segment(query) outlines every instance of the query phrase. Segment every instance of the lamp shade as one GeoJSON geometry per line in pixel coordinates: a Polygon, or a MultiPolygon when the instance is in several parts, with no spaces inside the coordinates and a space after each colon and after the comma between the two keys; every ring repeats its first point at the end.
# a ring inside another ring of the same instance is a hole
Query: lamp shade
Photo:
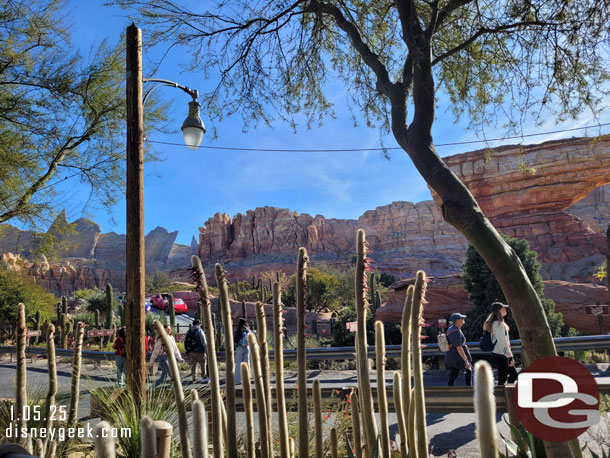
{"type": "Polygon", "coordinates": [[[203,139],[203,137],[206,131],[204,124],[199,115],[200,104],[194,100],[189,103],[189,114],[183,124],[181,129],[183,133],[185,143],[189,149],[196,150],[200,145],[203,139]]]}

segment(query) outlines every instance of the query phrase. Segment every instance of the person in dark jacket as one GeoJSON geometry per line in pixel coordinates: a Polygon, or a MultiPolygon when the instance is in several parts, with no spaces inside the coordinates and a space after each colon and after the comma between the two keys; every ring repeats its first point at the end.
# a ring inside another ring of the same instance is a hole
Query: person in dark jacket
{"type": "Polygon", "coordinates": [[[195,334],[195,339],[196,345],[194,350],[189,352],[188,353],[189,362],[191,370],[192,381],[196,383],[197,377],[197,366],[200,366],[201,375],[203,383],[209,383],[210,379],[206,372],[207,342],[203,331],[200,326],[201,322],[196,319],[193,322],[191,327],[188,332],[195,334]]]}
{"type": "Polygon", "coordinates": [[[113,345],[113,349],[115,350],[115,361],[117,369],[117,383],[119,387],[125,386],[125,370],[126,348],[125,341],[126,337],[124,328],[120,328],[117,335],[113,345]]]}
{"type": "Polygon", "coordinates": [[[450,348],[446,355],[446,366],[450,368],[450,373],[448,386],[453,386],[460,372],[465,371],[465,380],[466,386],[471,386],[472,372],[472,358],[466,343],[466,339],[461,330],[467,316],[459,313],[455,313],[450,316],[450,321],[453,321],[453,325],[448,329],[446,333],[450,348]]]}
{"type": "Polygon", "coordinates": [[[250,332],[250,329],[247,322],[244,318],[240,318],[234,335],[235,355],[235,384],[241,384],[241,363],[244,362],[249,365],[249,345],[248,347],[247,337],[250,332]]]}

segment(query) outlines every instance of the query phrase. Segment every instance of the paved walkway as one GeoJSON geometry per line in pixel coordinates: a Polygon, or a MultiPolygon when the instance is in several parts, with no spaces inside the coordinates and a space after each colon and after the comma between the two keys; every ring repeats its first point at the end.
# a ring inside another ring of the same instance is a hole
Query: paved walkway
{"type": "MultiPolygon", "coordinates": [[[[428,413],[427,420],[429,441],[434,448],[434,456],[446,456],[449,449],[455,449],[459,457],[479,457],[478,444],[475,438],[475,414],[453,413],[428,413]]],[[[105,362],[100,366],[84,361],[81,384],[81,395],[79,404],[78,415],[81,420],[96,423],[96,419],[89,419],[89,391],[97,387],[114,385],[115,376],[115,365],[105,362]]],[[[319,378],[323,387],[343,388],[357,385],[355,371],[323,371],[313,370],[308,373],[308,380],[319,378]]],[[[46,393],[47,381],[46,360],[40,358],[31,364],[29,358],[27,375],[29,391],[39,393],[42,399],[46,393]]],[[[0,397],[9,398],[14,397],[15,381],[15,363],[6,358],[0,360],[0,397]]],[[[67,358],[58,362],[58,382],[59,388],[58,403],[69,404],[71,365],[67,358]]],[[[425,372],[424,379],[425,386],[445,386],[448,375],[435,370],[425,372]]],[[[605,365],[590,368],[599,383],[610,383],[610,373],[605,365]]],[[[499,414],[496,419],[501,436],[509,437],[509,429],[499,414]]],[[[296,371],[286,371],[285,386],[293,386],[296,382],[296,371]]],[[[392,436],[398,431],[395,414],[390,414],[390,429],[392,436]]],[[[183,365],[182,380],[190,380],[190,374],[183,365]]],[[[391,387],[393,371],[388,371],[386,384],[391,387]]],[[[203,387],[202,383],[184,385],[185,389],[203,387]]],[[[243,414],[238,414],[238,422],[244,423],[243,414]]],[[[582,438],[581,445],[590,440],[588,436],[582,438]]],[[[463,376],[457,382],[463,384],[463,376]]],[[[374,372],[372,372],[373,383],[375,383],[374,372]]]]}

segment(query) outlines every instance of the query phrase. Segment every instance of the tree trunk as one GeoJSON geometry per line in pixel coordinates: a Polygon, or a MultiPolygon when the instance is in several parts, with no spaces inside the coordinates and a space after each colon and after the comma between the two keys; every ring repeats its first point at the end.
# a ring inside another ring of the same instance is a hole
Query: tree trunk
{"type": "MultiPolygon", "coordinates": [[[[483,258],[499,283],[513,313],[522,342],[525,365],[536,360],[557,354],[543,307],[516,253],[502,238],[484,214],[470,191],[447,166],[436,152],[431,133],[434,117],[435,91],[432,71],[430,42],[421,31],[414,30],[409,41],[409,53],[413,58],[413,99],[415,110],[412,124],[407,128],[406,104],[408,87],[401,85],[391,85],[384,88],[391,101],[392,109],[392,131],[398,143],[408,154],[421,175],[440,198],[443,218],[465,236],[483,258]]],[[[548,456],[554,458],[568,458],[573,456],[568,443],[546,443],[548,456]]]]}

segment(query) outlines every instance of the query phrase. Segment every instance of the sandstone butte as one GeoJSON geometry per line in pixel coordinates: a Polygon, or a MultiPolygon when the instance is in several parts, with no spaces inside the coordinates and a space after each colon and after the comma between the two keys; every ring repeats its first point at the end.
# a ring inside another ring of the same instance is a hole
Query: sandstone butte
{"type": "MultiPolygon", "coordinates": [[[[597,317],[583,314],[583,306],[597,302],[608,303],[607,290],[592,275],[605,258],[606,248],[605,229],[610,221],[610,181],[610,139],[602,138],[578,138],[525,146],[509,146],[475,151],[443,158],[449,166],[471,190],[494,225],[508,235],[527,239],[537,252],[547,290],[546,295],[556,301],[558,310],[572,313],[564,313],[565,323],[587,332],[600,332],[597,317]]],[[[356,228],[365,229],[376,268],[400,278],[411,278],[421,268],[434,278],[430,285],[426,315],[429,321],[445,315],[454,309],[468,310],[469,304],[458,277],[467,244],[462,235],[443,221],[437,201],[432,200],[417,203],[395,202],[366,212],[356,220],[328,219],[321,215],[312,216],[274,207],[262,207],[233,216],[217,213],[199,228],[199,240],[189,247],[172,244],[176,236],[159,227],[150,248],[147,235],[147,261],[162,270],[170,270],[175,279],[184,279],[185,271],[176,267],[189,265],[188,257],[195,251],[201,258],[209,275],[215,262],[222,262],[232,279],[250,279],[252,275],[270,271],[292,273],[298,246],[306,246],[314,265],[323,262],[339,266],[347,264],[353,251],[356,228]]],[[[43,258],[33,264],[9,258],[8,262],[25,265],[27,270],[51,291],[64,293],[76,288],[103,284],[110,280],[118,289],[124,286],[124,261],[119,258],[124,246],[124,236],[112,233],[86,237],[87,243],[74,243],[79,255],[64,251],[64,262],[50,264],[43,258]],[[92,253],[93,258],[79,257],[84,254],[92,253]]],[[[378,312],[381,319],[395,319],[404,293],[404,283],[398,282],[387,302],[378,312]]],[[[15,240],[32,239],[32,234],[16,234],[4,225],[0,235],[0,252],[6,252],[15,240]],[[6,243],[5,233],[11,233],[10,243],[6,243]]]]}

